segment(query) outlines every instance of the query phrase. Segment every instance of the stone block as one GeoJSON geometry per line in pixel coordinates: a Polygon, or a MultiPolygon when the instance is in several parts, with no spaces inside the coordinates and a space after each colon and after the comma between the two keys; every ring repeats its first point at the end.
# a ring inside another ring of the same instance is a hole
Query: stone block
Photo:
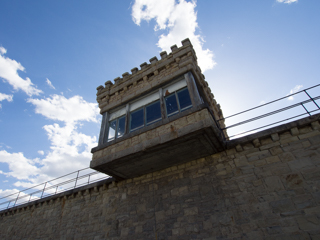
{"type": "Polygon", "coordinates": [[[266,177],[264,180],[266,187],[266,189],[270,192],[279,191],[284,189],[283,185],[279,177],[275,176],[269,176],[271,177],[266,177]]]}
{"type": "Polygon", "coordinates": [[[272,136],[271,137],[272,141],[278,141],[280,139],[278,133],[274,133],[270,135],[272,136]]]}
{"type": "Polygon", "coordinates": [[[298,138],[302,140],[303,139],[310,138],[315,136],[319,136],[320,134],[320,132],[317,130],[310,132],[309,133],[301,134],[297,137],[300,137],[298,138]]]}
{"type": "Polygon", "coordinates": [[[296,127],[292,128],[290,130],[291,135],[294,136],[299,135],[299,129],[296,127]]]}
{"type": "Polygon", "coordinates": [[[184,209],[184,216],[187,216],[198,215],[198,207],[190,207],[192,208],[188,208],[184,209]]]}
{"type": "Polygon", "coordinates": [[[315,121],[311,123],[312,129],[315,130],[319,130],[320,128],[320,126],[319,121],[315,121]]]}
{"type": "Polygon", "coordinates": [[[319,218],[315,215],[305,215],[307,216],[298,217],[297,220],[298,225],[301,230],[306,231],[319,230],[319,223],[320,225],[319,218]]]}
{"type": "Polygon", "coordinates": [[[309,167],[313,165],[311,161],[308,159],[299,159],[295,160],[288,162],[289,167],[294,171],[298,171],[304,168],[305,168],[309,167]]]}
{"type": "Polygon", "coordinates": [[[283,152],[282,148],[280,146],[276,146],[269,149],[269,150],[272,155],[277,155],[283,152]]]}
{"type": "Polygon", "coordinates": [[[274,212],[279,212],[277,213],[286,212],[294,211],[296,210],[294,205],[291,199],[283,199],[279,200],[270,202],[270,206],[271,206],[274,212]]]}
{"type": "Polygon", "coordinates": [[[242,157],[234,159],[234,162],[237,167],[240,167],[249,165],[248,161],[247,161],[246,157],[242,156],[242,157]]]}

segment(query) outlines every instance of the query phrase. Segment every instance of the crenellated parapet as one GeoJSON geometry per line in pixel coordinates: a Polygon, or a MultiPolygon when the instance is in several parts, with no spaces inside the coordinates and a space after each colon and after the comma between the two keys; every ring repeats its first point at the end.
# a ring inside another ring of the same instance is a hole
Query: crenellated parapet
{"type": "MultiPolygon", "coordinates": [[[[103,113],[122,105],[133,99],[138,97],[146,92],[151,91],[165,84],[174,78],[180,76],[185,73],[191,71],[195,79],[199,89],[203,89],[203,95],[205,102],[209,104],[211,109],[213,112],[215,119],[220,119],[224,117],[220,106],[215,100],[207,81],[202,73],[200,68],[197,64],[197,56],[189,39],[186,39],[181,42],[182,46],[178,48],[177,45],[172,45],[170,54],[165,51],[160,53],[160,60],[155,56],[149,60],[149,63],[145,62],[140,65],[140,70],[136,67],[131,70],[131,74],[128,72],[123,73],[121,77],[114,78],[114,83],[107,81],[104,86],[100,85],[97,89],[97,101],[99,104],[100,112],[103,113]]],[[[224,122],[219,123],[224,127],[224,122]]]]}

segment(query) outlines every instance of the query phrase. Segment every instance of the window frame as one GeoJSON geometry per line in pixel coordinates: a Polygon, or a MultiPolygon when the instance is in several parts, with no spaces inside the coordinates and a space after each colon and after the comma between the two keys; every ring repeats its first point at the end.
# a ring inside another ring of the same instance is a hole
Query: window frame
{"type": "Polygon", "coordinates": [[[99,142],[100,145],[100,139],[104,143],[108,142],[112,142],[126,135],[135,131],[151,125],[157,122],[171,117],[195,106],[200,104],[202,99],[200,93],[197,88],[194,78],[191,72],[189,72],[178,78],[177,80],[170,83],[159,88],[158,91],[154,91],[148,94],[133,101],[128,102],[125,107],[125,111],[123,105],[114,111],[104,113],[103,116],[104,128],[101,128],[99,142]],[[160,110],[159,117],[151,122],[147,123],[147,108],[152,105],[157,103],[157,101],[160,106],[160,110]],[[131,114],[142,109],[143,111],[143,125],[134,129],[131,129],[132,122],[131,121],[131,114]],[[172,114],[168,114],[166,101],[166,97],[173,95],[174,94],[178,110],[172,114]],[[190,105],[182,109],[178,93],[183,91],[187,90],[190,100],[190,105]],[[110,123],[116,119],[116,129],[114,137],[109,139],[110,123]],[[120,137],[118,134],[119,122],[121,118],[124,118],[124,132],[120,137]],[[115,118],[110,121],[110,117],[112,118],[113,114],[121,114],[121,116],[115,118]],[[167,96],[163,93],[167,90],[173,91],[167,96]],[[200,97],[199,101],[192,98],[194,97],[200,97]],[[152,102],[148,102],[148,98],[153,100],[152,102]],[[144,99],[146,100],[147,104],[143,104],[144,99]],[[137,104],[141,104],[140,107],[136,108],[137,104]],[[101,138],[102,131],[104,132],[102,140],[101,138]],[[160,96],[157,99],[156,95],[160,96]],[[131,111],[130,108],[135,109],[131,111]],[[194,93],[196,90],[196,95],[194,93]],[[179,85],[181,88],[179,89],[179,85]]]}
{"type": "Polygon", "coordinates": [[[169,95],[164,97],[164,99],[165,103],[166,103],[166,97],[167,98],[173,95],[175,95],[176,102],[177,104],[178,110],[172,113],[168,114],[168,110],[167,105],[168,104],[165,104],[166,115],[168,117],[170,117],[176,114],[178,114],[188,109],[193,107],[193,105],[191,99],[190,92],[187,86],[174,92],[169,95]],[[185,91],[183,90],[188,90],[189,97],[190,99],[191,105],[190,105],[186,107],[181,110],[180,101],[178,94],[180,92],[185,91]]]}
{"type": "MultiPolygon", "coordinates": [[[[126,131],[124,131],[124,133],[120,136],[118,136],[119,120],[122,118],[124,118],[126,123],[126,115],[123,115],[118,117],[114,119],[113,119],[110,121],[108,121],[107,133],[107,137],[106,141],[109,142],[114,141],[116,139],[123,137],[126,133],[126,131]],[[114,137],[109,139],[110,127],[110,123],[114,122],[115,120],[116,122],[114,137]]],[[[127,127],[125,126],[124,126],[125,128],[127,127]]]]}

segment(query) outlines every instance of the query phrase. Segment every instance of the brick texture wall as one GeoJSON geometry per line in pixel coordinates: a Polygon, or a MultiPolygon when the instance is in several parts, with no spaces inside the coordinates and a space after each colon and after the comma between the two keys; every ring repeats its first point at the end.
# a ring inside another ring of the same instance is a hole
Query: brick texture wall
{"type": "Polygon", "coordinates": [[[207,157],[132,179],[89,186],[70,192],[13,209],[0,212],[0,239],[131,239],[201,239],[205,240],[228,239],[320,239],[320,136],[319,115],[228,142],[228,150],[207,157]]]}

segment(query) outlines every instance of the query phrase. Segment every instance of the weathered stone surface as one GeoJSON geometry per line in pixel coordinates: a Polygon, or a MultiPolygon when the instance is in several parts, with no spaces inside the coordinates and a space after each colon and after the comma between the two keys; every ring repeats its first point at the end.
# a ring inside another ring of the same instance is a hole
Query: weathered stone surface
{"type": "MultiPolygon", "coordinates": [[[[117,182],[110,180],[100,182],[8,210],[0,212],[0,239],[111,239],[116,240],[147,239],[205,239],[209,240],[216,239],[320,239],[320,159],[315,152],[319,153],[319,145],[308,145],[291,138],[291,133],[285,133],[284,138],[279,131],[278,140],[261,141],[261,146],[249,146],[256,137],[239,139],[235,146],[225,151],[138,177],[117,182]],[[299,148],[287,149],[278,142],[286,139],[292,139],[287,144],[299,148]],[[247,149],[240,152],[235,149],[238,144],[247,149]],[[275,144],[264,149],[271,142],[275,144]]],[[[303,140],[312,143],[317,141],[319,135],[310,134],[310,137],[303,140]]],[[[314,129],[304,125],[302,132],[298,126],[300,134],[310,133],[314,129]]]]}

